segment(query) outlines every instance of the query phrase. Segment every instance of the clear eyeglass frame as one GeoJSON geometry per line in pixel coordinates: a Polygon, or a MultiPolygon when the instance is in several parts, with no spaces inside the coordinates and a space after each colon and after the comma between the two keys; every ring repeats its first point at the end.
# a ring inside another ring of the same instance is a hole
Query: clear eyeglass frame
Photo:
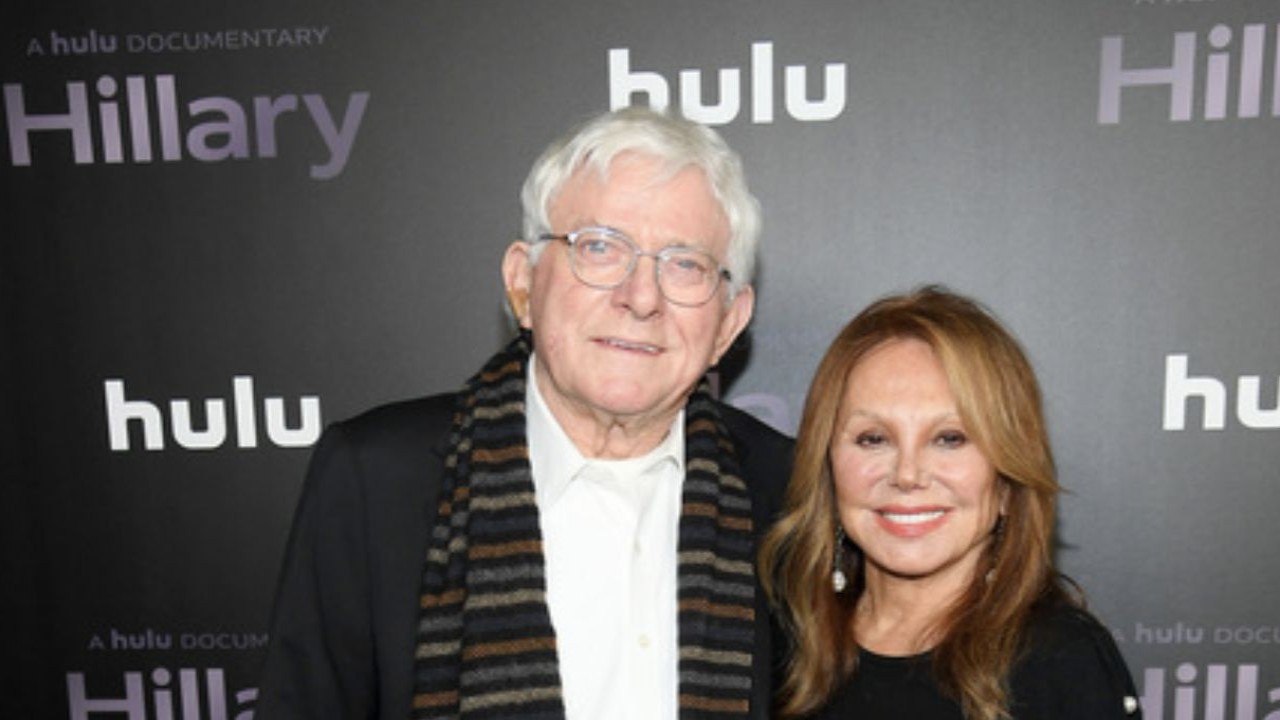
{"type": "Polygon", "coordinates": [[[675,305],[693,307],[704,305],[716,294],[722,281],[731,281],[732,274],[710,254],[696,248],[680,245],[671,245],[654,252],[643,251],[626,233],[607,227],[587,227],[563,234],[545,233],[538,236],[537,241],[564,241],[568,247],[571,268],[576,278],[587,286],[602,290],[611,290],[625,283],[634,273],[640,257],[652,257],[655,261],[656,282],[664,298],[675,305]]]}

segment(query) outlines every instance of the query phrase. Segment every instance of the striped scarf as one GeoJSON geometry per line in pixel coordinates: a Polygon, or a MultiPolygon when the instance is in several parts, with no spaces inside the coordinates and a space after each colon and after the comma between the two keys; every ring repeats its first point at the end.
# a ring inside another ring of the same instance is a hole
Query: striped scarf
{"type": "MultiPolygon", "coordinates": [[[[539,521],[526,444],[524,399],[531,340],[523,335],[489,361],[463,388],[453,423],[437,519],[430,536],[422,580],[414,677],[413,720],[467,718],[564,718],[555,639],[546,602],[545,570],[539,521]]],[[[746,717],[751,694],[754,627],[751,502],[736,463],[734,449],[704,380],[686,406],[686,466],[678,540],[679,715],[681,719],[746,717]]]]}

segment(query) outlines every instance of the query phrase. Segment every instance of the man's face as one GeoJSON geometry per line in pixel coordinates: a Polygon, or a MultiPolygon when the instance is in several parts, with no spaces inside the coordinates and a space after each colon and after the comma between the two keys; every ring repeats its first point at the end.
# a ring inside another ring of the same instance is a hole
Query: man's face
{"type": "MultiPolygon", "coordinates": [[[[699,377],[719,359],[750,318],[753,300],[749,286],[726,305],[726,282],[703,306],[685,307],[669,303],[658,288],[653,257],[640,257],[632,275],[615,289],[600,290],[580,282],[572,272],[569,246],[556,240],[544,248],[536,266],[529,263],[529,246],[523,242],[513,243],[504,260],[504,275],[520,324],[534,333],[539,387],[553,413],[574,439],[583,422],[602,430],[617,424],[645,427],[669,425],[699,377]]],[[[648,253],[672,245],[688,245],[703,250],[724,264],[729,236],[729,226],[701,170],[687,169],[664,182],[656,183],[658,163],[641,155],[625,154],[612,163],[606,181],[591,169],[579,169],[552,200],[548,214],[553,233],[565,233],[589,226],[610,227],[626,234],[648,253]]]]}

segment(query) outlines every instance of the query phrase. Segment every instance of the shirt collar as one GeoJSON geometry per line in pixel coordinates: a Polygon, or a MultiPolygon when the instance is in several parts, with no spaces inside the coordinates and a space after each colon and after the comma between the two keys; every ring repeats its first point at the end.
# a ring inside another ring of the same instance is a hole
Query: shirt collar
{"type": "Polygon", "coordinates": [[[555,502],[575,478],[590,465],[599,464],[610,465],[624,472],[639,474],[650,472],[664,463],[672,463],[681,478],[684,474],[684,409],[680,410],[663,440],[652,450],[641,457],[617,461],[591,459],[584,456],[577,448],[549,409],[537,384],[535,368],[536,354],[531,354],[527,369],[526,396],[526,429],[531,470],[538,506],[544,507],[555,502]]]}

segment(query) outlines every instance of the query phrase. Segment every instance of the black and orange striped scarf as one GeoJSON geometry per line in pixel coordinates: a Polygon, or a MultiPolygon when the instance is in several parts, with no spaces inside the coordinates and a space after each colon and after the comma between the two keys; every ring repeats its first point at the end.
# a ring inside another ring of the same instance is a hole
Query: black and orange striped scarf
{"type": "MultiPolygon", "coordinates": [[[[463,389],[453,424],[438,512],[424,565],[418,624],[412,719],[419,720],[450,718],[564,718],[555,639],[546,602],[545,565],[526,442],[524,398],[530,339],[522,335],[490,361],[463,389]]],[[[754,627],[752,504],[738,468],[734,448],[704,381],[692,394],[685,412],[686,464],[678,542],[679,715],[683,719],[747,717],[751,698],[754,627]]]]}

